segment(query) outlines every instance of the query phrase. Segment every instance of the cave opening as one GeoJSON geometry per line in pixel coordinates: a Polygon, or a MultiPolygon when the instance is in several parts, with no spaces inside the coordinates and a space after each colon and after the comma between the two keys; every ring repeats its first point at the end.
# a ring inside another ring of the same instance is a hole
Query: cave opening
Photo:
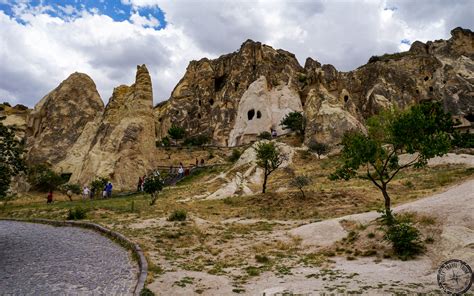
{"type": "Polygon", "coordinates": [[[201,113],[198,113],[198,119],[201,119],[202,115],[201,117],[201,113]]]}
{"type": "Polygon", "coordinates": [[[257,113],[257,119],[261,118],[262,116],[261,112],[258,110],[257,113]]]}
{"type": "Polygon", "coordinates": [[[256,110],[252,109],[250,110],[249,110],[247,114],[248,118],[248,120],[252,120],[255,115],[255,111],[256,110]]]}
{"type": "Polygon", "coordinates": [[[216,78],[215,78],[214,82],[215,92],[221,91],[224,86],[225,86],[226,80],[226,75],[223,75],[216,78]]]}
{"type": "Polygon", "coordinates": [[[198,103],[198,105],[201,106],[202,104],[201,100],[199,98],[198,103]]]}
{"type": "Polygon", "coordinates": [[[235,87],[235,91],[237,91],[239,86],[239,82],[235,82],[234,87],[235,87]]]}
{"type": "Polygon", "coordinates": [[[471,122],[474,122],[474,113],[472,113],[465,115],[464,118],[471,122]]]}
{"type": "Polygon", "coordinates": [[[428,81],[429,79],[429,77],[427,75],[424,79],[424,81],[428,81]]]}
{"type": "Polygon", "coordinates": [[[212,98],[210,99],[209,100],[209,104],[212,106],[214,103],[214,99],[212,98]]]}
{"type": "Polygon", "coordinates": [[[344,98],[344,102],[346,102],[347,103],[349,99],[348,95],[345,95],[344,98]]]}
{"type": "Polygon", "coordinates": [[[430,92],[434,92],[432,91],[434,90],[432,86],[430,86],[429,89],[430,92]]]}

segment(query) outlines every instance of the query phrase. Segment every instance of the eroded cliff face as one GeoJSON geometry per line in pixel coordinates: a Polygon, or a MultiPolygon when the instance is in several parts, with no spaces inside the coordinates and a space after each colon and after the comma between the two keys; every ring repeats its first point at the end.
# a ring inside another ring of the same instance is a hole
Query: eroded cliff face
{"type": "Polygon", "coordinates": [[[237,52],[212,60],[205,59],[191,62],[184,76],[174,90],[169,100],[155,107],[157,138],[163,138],[171,124],[183,126],[189,135],[206,134],[212,137],[214,144],[232,146],[246,143],[253,140],[258,133],[274,128],[280,129],[278,119],[289,112],[301,110],[302,105],[307,120],[306,143],[312,139],[332,145],[339,144],[345,131],[356,129],[364,130],[365,120],[383,109],[392,107],[405,108],[417,102],[428,100],[442,101],[447,111],[460,116],[472,119],[474,112],[474,63],[474,37],[470,30],[455,28],[450,39],[424,43],[415,41],[409,51],[370,58],[369,63],[349,72],[339,72],[331,65],[322,65],[311,58],[307,59],[304,68],[300,67],[293,54],[248,40],[237,52]],[[263,110],[260,118],[255,118],[259,108],[263,110]],[[255,114],[253,118],[249,113],[252,109],[255,114]],[[285,99],[281,101],[282,89],[285,99]],[[271,102],[285,102],[275,104],[271,102]]]}
{"type": "MultiPolygon", "coordinates": [[[[206,134],[212,138],[214,144],[226,146],[236,142],[235,137],[229,142],[229,136],[235,125],[241,100],[251,85],[261,77],[265,78],[267,84],[266,89],[270,92],[275,88],[281,88],[285,87],[297,94],[298,88],[297,73],[303,70],[293,54],[282,50],[276,50],[266,45],[248,40],[241,47],[237,52],[222,56],[215,60],[203,59],[199,61],[192,61],[189,65],[185,74],[173,91],[168,102],[155,108],[155,113],[157,117],[157,134],[159,138],[165,136],[168,128],[174,123],[184,127],[190,135],[206,134]]],[[[269,131],[269,126],[265,123],[259,130],[255,129],[250,130],[252,134],[264,131],[269,131]]],[[[255,102],[260,101],[259,94],[255,93],[255,102]]],[[[237,136],[242,139],[246,137],[237,136]]],[[[248,107],[252,107],[249,102],[248,107]]],[[[268,114],[264,116],[272,116],[268,114]]]]}
{"type": "Polygon", "coordinates": [[[144,175],[154,168],[155,142],[155,129],[154,124],[152,86],[150,76],[146,66],[137,66],[136,80],[134,84],[130,86],[121,85],[115,88],[112,96],[106,108],[97,130],[92,139],[89,150],[79,174],[73,174],[71,182],[87,184],[96,176],[109,178],[114,185],[115,189],[121,190],[134,188],[139,177],[144,175]]]}
{"type": "MultiPolygon", "coordinates": [[[[93,80],[85,74],[75,72],[72,74],[57,87],[43,98],[28,115],[27,124],[27,161],[32,164],[43,163],[48,163],[55,166],[62,161],[67,158],[70,151],[84,132],[88,130],[89,125],[102,115],[104,106],[93,80]]],[[[76,156],[79,163],[83,160],[84,153],[76,156]]]]}

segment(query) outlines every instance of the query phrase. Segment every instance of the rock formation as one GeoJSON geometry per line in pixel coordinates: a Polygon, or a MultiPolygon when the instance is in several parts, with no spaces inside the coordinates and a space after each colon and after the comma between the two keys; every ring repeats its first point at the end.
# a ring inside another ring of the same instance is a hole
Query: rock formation
{"type": "MultiPolygon", "coordinates": [[[[87,130],[87,126],[101,116],[104,106],[93,80],[85,74],[79,73],[73,73],[56,88],[44,97],[35,107],[28,116],[27,129],[27,159],[29,163],[48,163],[54,166],[66,158],[70,150],[81,136],[83,132],[87,130]]],[[[82,158],[76,161],[81,162],[82,158]]]]}
{"type": "Polygon", "coordinates": [[[367,64],[348,72],[339,72],[331,65],[322,65],[309,57],[303,69],[291,53],[247,40],[237,52],[222,56],[215,60],[204,59],[190,63],[184,76],[174,90],[169,100],[155,107],[157,138],[163,138],[171,124],[183,125],[189,135],[206,134],[212,137],[215,144],[229,146],[245,143],[255,139],[256,134],[268,130],[270,126],[278,128],[278,118],[292,110],[300,111],[298,99],[303,107],[307,123],[305,143],[312,139],[332,145],[339,143],[345,131],[355,129],[364,130],[365,119],[383,109],[394,106],[404,108],[417,102],[428,100],[442,101],[447,111],[472,120],[474,112],[474,63],[474,34],[469,30],[458,28],[452,30],[450,39],[424,43],[417,41],[413,43],[409,51],[372,57],[367,64]],[[263,109],[262,104],[269,107],[257,118],[259,108],[263,109]],[[266,80],[266,89],[261,76],[266,80]]]}
{"type": "Polygon", "coordinates": [[[144,175],[154,168],[153,160],[155,153],[155,136],[152,87],[150,76],[146,66],[137,66],[136,80],[134,84],[130,86],[121,85],[115,88],[96,132],[92,139],[89,150],[79,174],[72,175],[71,181],[86,184],[96,177],[106,177],[112,181],[116,190],[134,188],[139,177],[144,175]]]}
{"type": "MultiPolygon", "coordinates": [[[[239,110],[239,105],[244,94],[246,94],[245,108],[254,108],[256,113],[260,103],[273,101],[273,95],[288,94],[291,98],[282,99],[279,101],[292,100],[297,97],[298,86],[297,73],[304,70],[299,64],[294,55],[283,50],[276,50],[260,43],[247,40],[237,52],[222,56],[215,60],[203,59],[190,63],[185,74],[173,91],[169,100],[155,108],[157,137],[164,137],[171,124],[176,124],[184,127],[190,135],[204,134],[210,136],[215,144],[227,146],[234,143],[245,143],[246,135],[242,134],[244,123],[236,123],[237,117],[241,115],[241,120],[248,120],[246,112],[250,110],[239,110]],[[258,91],[251,94],[247,92],[251,84],[255,83],[262,75],[266,81],[266,87],[262,87],[262,91],[258,91]],[[232,131],[234,135],[230,142],[229,136],[232,131]],[[281,91],[274,91],[275,87],[281,91]],[[234,127],[240,130],[235,132],[234,127]],[[252,106],[254,100],[256,105],[252,106]],[[236,140],[237,136],[241,140],[236,140]]],[[[257,125],[249,129],[249,139],[263,131],[269,131],[269,126],[266,121],[258,130],[257,125]]],[[[296,101],[292,103],[284,103],[283,109],[289,111],[288,106],[300,106],[296,101]]],[[[271,118],[272,114],[262,114],[270,110],[261,109],[262,117],[271,118]]],[[[277,104],[272,107],[271,111],[283,112],[277,104]]]]}

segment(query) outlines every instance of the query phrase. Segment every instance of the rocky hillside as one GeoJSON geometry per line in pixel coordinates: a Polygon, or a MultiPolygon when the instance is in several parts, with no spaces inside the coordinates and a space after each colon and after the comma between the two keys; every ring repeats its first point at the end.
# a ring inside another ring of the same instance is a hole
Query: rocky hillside
{"type": "Polygon", "coordinates": [[[120,86],[115,89],[105,109],[92,79],[84,74],[74,73],[40,101],[33,110],[14,110],[6,105],[1,111],[6,117],[27,132],[27,160],[32,164],[48,162],[59,172],[72,174],[71,181],[85,183],[97,176],[109,177],[119,189],[129,189],[134,187],[139,176],[154,168],[159,151],[155,147],[155,141],[165,137],[170,126],[174,124],[185,128],[188,136],[206,135],[212,139],[213,145],[234,146],[254,141],[259,133],[275,128],[280,135],[285,132],[279,125],[282,118],[291,111],[303,111],[307,120],[306,143],[312,139],[332,145],[338,144],[345,131],[355,129],[364,130],[365,119],[390,106],[404,107],[420,101],[431,100],[441,101],[447,110],[469,121],[474,121],[474,33],[470,30],[457,28],[452,30],[450,39],[424,43],[416,41],[407,52],[372,57],[367,64],[349,72],[339,72],[331,65],[323,65],[309,57],[303,68],[292,53],[249,40],[243,43],[239,51],[211,60],[205,58],[190,63],[184,76],[175,87],[169,99],[152,108],[153,97],[150,77],[145,65],[137,67],[136,82],[131,86],[120,86]]]}
{"type": "Polygon", "coordinates": [[[407,52],[372,57],[368,64],[349,72],[339,72],[331,65],[322,65],[311,58],[307,59],[304,68],[299,65],[294,55],[250,40],[246,41],[238,51],[212,60],[204,59],[190,63],[184,76],[175,88],[169,100],[155,107],[157,138],[165,136],[168,128],[173,124],[184,126],[190,135],[204,134],[210,136],[215,144],[231,146],[253,141],[259,133],[274,128],[280,132],[278,124],[286,113],[303,109],[308,122],[306,140],[314,139],[329,144],[337,144],[346,130],[362,129],[366,118],[389,106],[402,107],[425,100],[441,100],[449,112],[471,118],[474,111],[474,94],[473,90],[474,76],[474,34],[470,30],[455,28],[450,39],[424,43],[416,41],[407,52]]]}

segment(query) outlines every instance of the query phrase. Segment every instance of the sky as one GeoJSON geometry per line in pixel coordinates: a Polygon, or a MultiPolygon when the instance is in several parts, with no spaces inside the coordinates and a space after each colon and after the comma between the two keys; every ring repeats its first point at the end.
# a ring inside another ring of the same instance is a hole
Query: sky
{"type": "Polygon", "coordinates": [[[135,80],[136,64],[146,64],[151,74],[155,103],[168,99],[174,87],[184,74],[187,66],[191,60],[198,60],[204,57],[213,58],[238,50],[245,40],[250,39],[293,52],[303,66],[308,56],[324,64],[332,64],[339,70],[348,71],[366,63],[371,56],[408,50],[411,43],[417,40],[424,41],[449,38],[451,29],[459,26],[474,30],[474,0],[362,0],[358,1],[340,0],[115,0],[71,0],[61,1],[39,0],[34,1],[14,0],[0,0],[0,100],[32,107],[44,96],[75,71],[88,74],[95,82],[102,98],[107,104],[114,87],[123,84],[131,85],[135,80]]]}

